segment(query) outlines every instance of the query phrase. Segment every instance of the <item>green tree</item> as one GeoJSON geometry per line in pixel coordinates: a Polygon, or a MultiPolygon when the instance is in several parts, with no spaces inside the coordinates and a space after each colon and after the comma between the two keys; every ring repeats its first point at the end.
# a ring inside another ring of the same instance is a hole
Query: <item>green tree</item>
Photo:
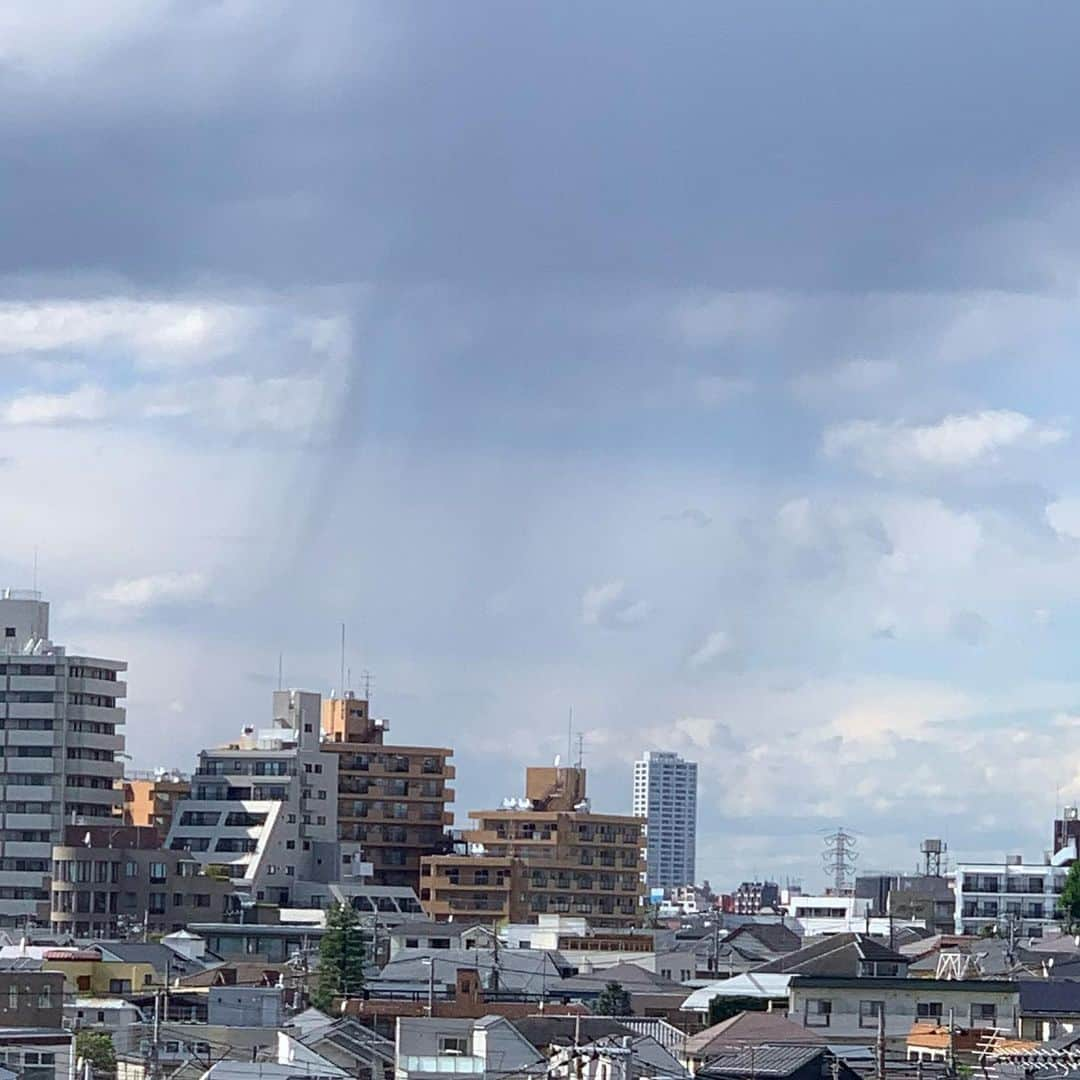
{"type": "Polygon", "coordinates": [[[592,1009],[595,1014],[607,1016],[629,1016],[632,1011],[631,997],[628,991],[623,988],[621,984],[615,981],[607,982],[604,989],[593,1004],[592,1009]]]}
{"type": "Polygon", "coordinates": [[[94,1073],[105,1073],[114,1074],[116,1070],[116,1057],[111,1035],[105,1032],[89,1030],[80,1030],[76,1036],[76,1057],[84,1059],[90,1063],[94,1073]]]}
{"type": "Polygon", "coordinates": [[[1080,923],[1080,860],[1070,866],[1061,895],[1058,902],[1058,911],[1064,922],[1066,931],[1072,933],[1080,923]]]}
{"type": "Polygon", "coordinates": [[[710,1000],[708,1022],[710,1027],[742,1012],[755,1011],[766,1011],[769,1004],[768,1000],[745,996],[731,996],[717,995],[710,1000]]]}
{"type": "Polygon", "coordinates": [[[363,987],[364,942],[357,912],[350,904],[334,904],[327,912],[325,933],[321,942],[317,985],[312,997],[313,1005],[325,1011],[331,1008],[335,999],[358,994],[363,987]]]}

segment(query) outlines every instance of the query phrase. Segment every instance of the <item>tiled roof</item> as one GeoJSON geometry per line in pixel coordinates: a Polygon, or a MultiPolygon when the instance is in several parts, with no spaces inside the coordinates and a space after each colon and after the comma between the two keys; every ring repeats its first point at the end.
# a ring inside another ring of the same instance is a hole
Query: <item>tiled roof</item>
{"type": "Polygon", "coordinates": [[[824,1043],[825,1039],[813,1031],[791,1021],[782,1012],[744,1011],[696,1034],[687,1040],[685,1053],[698,1059],[720,1055],[742,1044],[753,1044],[824,1043]]]}
{"type": "Polygon", "coordinates": [[[787,1077],[828,1052],[823,1046],[773,1045],[756,1046],[748,1046],[715,1058],[696,1073],[699,1077],[722,1076],[787,1077]]]}

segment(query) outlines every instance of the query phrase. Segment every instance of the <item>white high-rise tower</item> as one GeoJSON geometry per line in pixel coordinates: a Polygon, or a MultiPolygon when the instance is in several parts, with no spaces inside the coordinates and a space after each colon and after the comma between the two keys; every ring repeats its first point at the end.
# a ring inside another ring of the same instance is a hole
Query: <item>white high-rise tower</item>
{"type": "Polygon", "coordinates": [[[676,753],[649,751],[634,766],[633,813],[646,819],[646,835],[647,857],[646,888],[672,888],[695,883],[696,818],[697,802],[697,764],[683,759],[676,753]]]}
{"type": "Polygon", "coordinates": [[[122,791],[114,785],[122,774],[122,764],[117,758],[124,748],[125,709],[118,702],[126,696],[126,684],[118,677],[128,666],[122,661],[71,655],[49,639],[49,606],[36,591],[0,589],[0,926],[23,926],[29,918],[49,924],[52,844],[62,844],[64,826],[73,823],[99,824],[114,821],[122,802],[122,791]]]}

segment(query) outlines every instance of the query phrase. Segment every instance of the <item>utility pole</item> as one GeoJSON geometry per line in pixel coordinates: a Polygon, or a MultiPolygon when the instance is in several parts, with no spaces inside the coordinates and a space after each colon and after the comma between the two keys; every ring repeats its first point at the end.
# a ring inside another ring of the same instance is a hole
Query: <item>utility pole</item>
{"type": "Polygon", "coordinates": [[[499,944],[498,927],[496,926],[493,933],[493,956],[491,976],[489,982],[489,989],[496,991],[500,990],[499,971],[499,944]]]}
{"type": "Polygon", "coordinates": [[[155,990],[152,1036],[152,1043],[150,1051],[150,1080],[158,1080],[160,1075],[159,1058],[160,1032],[160,991],[155,990]]]}
{"type": "Polygon", "coordinates": [[[714,974],[718,976],[719,972],[719,940],[720,920],[719,913],[715,913],[713,920],[713,962],[712,966],[714,974]]]}
{"type": "Polygon", "coordinates": [[[878,1010],[877,1037],[875,1051],[875,1074],[876,1080],[886,1080],[886,1050],[885,1027],[885,1018],[884,1007],[878,1010]]]}
{"type": "Polygon", "coordinates": [[[433,956],[429,960],[428,1008],[428,1013],[429,1017],[433,1017],[434,1013],[435,967],[435,960],[433,956]]]}

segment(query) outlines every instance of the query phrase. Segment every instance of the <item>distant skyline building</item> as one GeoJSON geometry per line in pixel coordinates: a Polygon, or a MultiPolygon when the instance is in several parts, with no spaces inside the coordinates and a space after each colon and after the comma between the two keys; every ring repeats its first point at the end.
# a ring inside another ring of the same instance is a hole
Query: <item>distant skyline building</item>
{"type": "Polygon", "coordinates": [[[634,765],[633,814],[646,820],[646,888],[673,888],[695,884],[696,876],[697,763],[685,760],[674,752],[649,751],[634,765]]]}
{"type": "Polygon", "coordinates": [[[122,774],[124,708],[119,703],[126,695],[126,685],[118,676],[128,667],[124,661],[69,654],[49,638],[49,605],[37,591],[0,589],[0,926],[24,926],[28,918],[49,925],[52,845],[63,843],[65,825],[117,822],[123,795],[116,785],[122,774]]]}

